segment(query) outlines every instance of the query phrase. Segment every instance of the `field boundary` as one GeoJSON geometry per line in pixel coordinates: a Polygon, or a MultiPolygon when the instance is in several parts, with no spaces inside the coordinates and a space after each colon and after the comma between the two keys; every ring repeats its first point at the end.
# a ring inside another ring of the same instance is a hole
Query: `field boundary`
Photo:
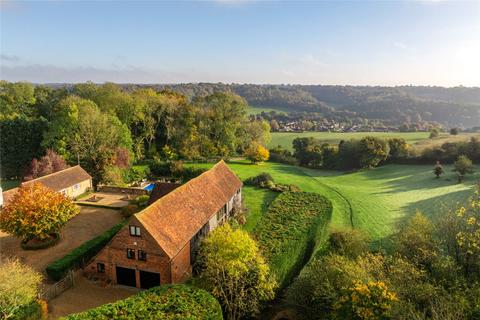
{"type": "Polygon", "coordinates": [[[353,222],[354,214],[353,207],[349,199],[345,196],[339,191],[335,188],[328,185],[322,182],[317,178],[313,176],[306,171],[301,169],[301,171],[307,175],[312,179],[323,186],[324,187],[331,190],[338,195],[347,203],[349,212],[349,217],[350,223],[352,228],[354,228],[354,220],[353,222]]]}

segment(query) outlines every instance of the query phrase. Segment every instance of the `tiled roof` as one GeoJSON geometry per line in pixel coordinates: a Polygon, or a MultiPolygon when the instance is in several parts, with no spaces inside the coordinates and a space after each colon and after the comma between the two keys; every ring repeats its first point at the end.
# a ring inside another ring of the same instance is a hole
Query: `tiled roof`
{"type": "Polygon", "coordinates": [[[40,183],[47,187],[56,191],[59,191],[72,186],[83,181],[93,179],[84,169],[78,165],[73,167],[72,167],[32,180],[22,183],[22,185],[27,185],[35,183],[40,183]]]}
{"type": "Polygon", "coordinates": [[[156,182],[149,198],[148,205],[152,204],[156,201],[172,191],[182,185],[177,183],[160,182],[156,182]]]}
{"type": "Polygon", "coordinates": [[[230,200],[241,187],[242,183],[222,160],[211,169],[172,191],[135,215],[145,228],[153,237],[170,258],[173,258],[210,219],[215,214],[230,200]]]}
{"type": "MultiPolygon", "coordinates": [[[[34,183],[40,183],[49,188],[57,192],[64,189],[86,180],[90,180],[91,176],[82,168],[78,165],[60,171],[31,180],[22,183],[21,185],[30,185],[34,183]]],[[[3,197],[4,205],[8,204],[8,203],[16,192],[17,192],[18,188],[14,188],[3,192],[3,197]]]]}

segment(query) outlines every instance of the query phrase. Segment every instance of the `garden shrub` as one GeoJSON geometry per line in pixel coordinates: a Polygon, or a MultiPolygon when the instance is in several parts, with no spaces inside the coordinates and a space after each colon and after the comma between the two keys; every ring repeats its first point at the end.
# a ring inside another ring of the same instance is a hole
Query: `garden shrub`
{"type": "Polygon", "coordinates": [[[275,192],[283,192],[287,191],[296,192],[301,192],[300,188],[294,185],[290,185],[278,184],[275,183],[272,176],[268,173],[263,172],[256,176],[247,178],[244,182],[245,185],[254,186],[261,188],[267,189],[271,190],[275,192]]]}
{"type": "Polygon", "coordinates": [[[131,204],[126,206],[121,209],[121,213],[124,218],[128,218],[134,214],[139,211],[139,206],[134,204],[131,204]]]}
{"type": "Polygon", "coordinates": [[[262,217],[255,230],[255,234],[264,255],[269,262],[272,269],[276,274],[280,287],[284,287],[300,270],[310,256],[315,247],[327,239],[326,228],[332,213],[332,203],[323,196],[313,193],[287,191],[279,195],[271,204],[266,214],[262,217]]]}
{"type": "Polygon", "coordinates": [[[95,319],[99,320],[122,319],[162,319],[166,320],[173,319],[202,319],[219,320],[223,319],[222,312],[220,305],[214,297],[204,290],[189,286],[183,285],[170,285],[157,287],[141,292],[129,298],[95,308],[81,313],[75,314],[62,318],[64,320],[72,320],[95,319]]]}
{"type": "Polygon", "coordinates": [[[45,271],[52,280],[57,281],[61,279],[65,275],[67,271],[80,265],[85,263],[96,255],[113,237],[124,225],[127,222],[121,222],[98,236],[85,242],[78,247],[74,249],[66,255],[48,265],[45,271]]]}
{"type": "Polygon", "coordinates": [[[43,319],[42,307],[39,301],[35,301],[30,304],[24,306],[17,311],[12,319],[27,320],[34,320],[43,319]]]}
{"type": "Polygon", "coordinates": [[[148,195],[141,195],[137,197],[131,202],[139,207],[143,207],[142,208],[147,206],[148,200],[149,202],[150,196],[148,195]]]}
{"type": "Polygon", "coordinates": [[[267,185],[268,182],[274,183],[274,180],[272,176],[268,173],[263,172],[256,176],[247,178],[244,182],[245,186],[246,185],[261,187],[267,185]]]}

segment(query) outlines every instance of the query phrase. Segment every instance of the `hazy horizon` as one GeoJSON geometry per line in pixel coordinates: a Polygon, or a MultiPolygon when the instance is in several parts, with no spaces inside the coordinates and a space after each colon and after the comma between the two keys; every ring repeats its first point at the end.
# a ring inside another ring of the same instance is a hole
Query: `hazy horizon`
{"type": "Polygon", "coordinates": [[[425,1],[421,2],[299,2],[219,0],[187,2],[96,2],[62,1],[1,1],[1,59],[0,78],[4,80],[44,83],[112,82],[130,84],[215,83],[380,86],[398,86],[411,85],[453,87],[480,87],[480,2],[425,1]]]}

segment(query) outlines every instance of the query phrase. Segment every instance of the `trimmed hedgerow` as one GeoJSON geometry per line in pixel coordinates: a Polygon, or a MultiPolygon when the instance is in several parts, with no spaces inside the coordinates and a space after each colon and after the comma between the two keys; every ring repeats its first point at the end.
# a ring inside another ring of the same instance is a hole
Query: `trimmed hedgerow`
{"type": "Polygon", "coordinates": [[[276,275],[281,288],[287,285],[309,259],[315,247],[327,239],[327,226],[332,214],[332,204],[328,199],[316,193],[296,192],[283,192],[271,204],[266,214],[262,217],[255,230],[256,238],[263,253],[276,275]]]}
{"type": "Polygon", "coordinates": [[[123,300],[101,306],[87,311],[62,318],[64,320],[75,320],[94,319],[98,320],[125,319],[133,320],[138,319],[162,319],[166,320],[179,319],[184,319],[188,320],[198,319],[219,320],[223,319],[221,307],[217,300],[207,292],[201,289],[185,285],[172,285],[170,286],[161,286],[150,289],[123,300]]]}
{"type": "Polygon", "coordinates": [[[98,236],[85,242],[78,247],[74,249],[66,255],[48,265],[45,271],[52,280],[57,281],[61,279],[66,273],[69,270],[82,265],[95,256],[113,237],[125,224],[127,222],[121,222],[98,236]]]}

